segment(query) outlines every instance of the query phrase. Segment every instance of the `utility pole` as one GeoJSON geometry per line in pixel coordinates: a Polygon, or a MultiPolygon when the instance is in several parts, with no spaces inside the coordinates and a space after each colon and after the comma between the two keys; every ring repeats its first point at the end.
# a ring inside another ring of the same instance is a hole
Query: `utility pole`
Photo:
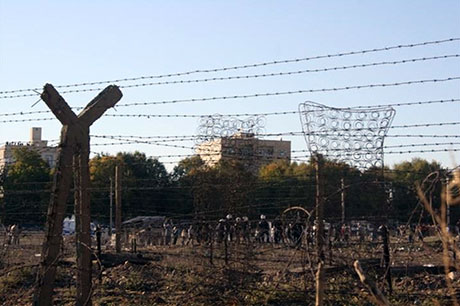
{"type": "Polygon", "coordinates": [[[344,179],[342,176],[341,181],[341,223],[344,224],[345,222],[345,188],[344,179]]]}
{"type": "Polygon", "coordinates": [[[77,287],[76,306],[91,305],[91,247],[90,224],[89,175],[89,128],[96,120],[102,116],[107,109],[114,106],[121,98],[122,94],[117,86],[109,86],[90,102],[78,116],[74,112],[51,84],[46,84],[41,97],[63,126],[61,132],[61,140],[59,146],[59,152],[56,169],[53,181],[52,193],[48,209],[45,240],[43,246],[40,265],[37,277],[37,285],[34,297],[34,305],[47,306],[52,304],[52,296],[56,270],[62,239],[62,229],[67,200],[70,190],[72,180],[74,176],[75,191],[74,195],[75,205],[77,264],[77,287]]]}
{"type": "Polygon", "coordinates": [[[112,213],[113,215],[113,181],[111,176],[110,178],[110,194],[109,196],[110,206],[109,219],[110,217],[109,224],[109,236],[112,237],[113,218],[112,213]]]}
{"type": "Polygon", "coordinates": [[[318,265],[318,268],[316,276],[316,301],[315,305],[318,306],[323,305],[324,293],[324,266],[325,262],[324,253],[324,222],[323,224],[324,212],[323,179],[323,175],[322,171],[323,167],[323,156],[317,153],[314,157],[315,161],[316,177],[316,249],[318,265]]]}
{"type": "Polygon", "coordinates": [[[116,235],[116,239],[115,243],[116,253],[120,253],[121,251],[121,222],[122,218],[121,213],[122,202],[121,193],[121,166],[117,165],[116,164],[115,171],[115,200],[116,204],[115,213],[115,223],[116,235]]]}

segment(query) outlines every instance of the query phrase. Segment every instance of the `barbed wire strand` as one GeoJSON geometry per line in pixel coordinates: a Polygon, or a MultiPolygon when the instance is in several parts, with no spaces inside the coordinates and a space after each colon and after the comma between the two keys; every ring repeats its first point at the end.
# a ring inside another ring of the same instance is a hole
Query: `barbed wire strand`
{"type": "MultiPolygon", "coordinates": [[[[293,71],[273,73],[258,74],[220,77],[186,80],[180,80],[157,82],[151,82],[118,86],[123,89],[143,87],[151,86],[166,85],[188,84],[208,82],[219,81],[237,80],[258,79],[269,77],[283,76],[319,72],[335,71],[378,66],[385,65],[395,65],[407,63],[413,63],[421,61],[436,60],[440,59],[455,58],[459,57],[460,55],[456,54],[448,55],[429,57],[418,58],[401,60],[402,61],[390,61],[371,63],[354,65],[334,67],[316,69],[312,69],[293,71]]],[[[84,92],[95,91],[101,91],[105,88],[99,87],[95,88],[91,88],[83,90],[84,92]]],[[[63,94],[81,92],[80,88],[75,90],[67,90],[60,92],[63,94]]]]}
{"type": "MultiPolygon", "coordinates": [[[[228,72],[229,71],[275,65],[292,63],[296,63],[320,59],[339,57],[372,53],[392,50],[396,49],[411,48],[415,47],[440,44],[458,41],[460,38],[455,37],[446,39],[407,44],[402,44],[378,48],[368,49],[363,50],[342,52],[333,54],[321,55],[308,57],[271,61],[258,63],[207,69],[199,69],[183,72],[166,74],[135,77],[91,82],[87,82],[71,84],[61,85],[56,86],[56,88],[64,88],[99,85],[103,84],[116,83],[149,79],[156,79],[174,77],[190,75],[200,73],[228,72]]],[[[15,93],[33,91],[40,91],[42,88],[36,87],[37,88],[20,89],[0,91],[0,95],[11,93],[15,93]]]]}
{"type": "MultiPolygon", "coordinates": [[[[374,108],[393,106],[391,107],[412,106],[417,106],[429,104],[443,104],[460,102],[460,99],[456,98],[449,99],[431,100],[407,102],[395,102],[387,104],[367,105],[357,106],[348,108],[374,108]]],[[[106,114],[103,116],[118,117],[132,117],[163,118],[161,117],[170,118],[205,118],[214,114],[144,114],[106,114]]],[[[280,111],[276,112],[254,113],[244,113],[222,114],[218,115],[233,117],[247,117],[260,115],[263,116],[270,116],[283,115],[298,114],[299,110],[294,110],[292,111],[280,111]]],[[[48,110],[44,110],[40,111],[19,112],[7,113],[0,113],[0,117],[32,115],[35,114],[48,114],[52,112],[48,110]]],[[[55,118],[36,118],[39,119],[43,119],[50,120],[55,118]]],[[[75,107],[71,109],[83,109],[83,107],[75,107]]],[[[7,121],[0,121],[1,122],[9,122],[7,121]]]]}
{"type": "MultiPolygon", "coordinates": [[[[388,83],[369,84],[361,85],[355,85],[340,87],[313,89],[304,89],[288,91],[261,93],[242,95],[224,96],[220,96],[204,98],[198,98],[180,99],[159,101],[147,102],[137,102],[117,105],[117,107],[125,106],[144,105],[169,104],[192,102],[196,102],[220,100],[242,99],[259,97],[276,96],[297,94],[321,92],[326,92],[350,90],[370,88],[388,87],[432,83],[437,83],[458,80],[460,76],[455,76],[451,77],[436,79],[432,79],[416,80],[388,83]]],[[[14,98],[21,97],[26,97],[31,95],[11,95],[9,96],[0,96],[0,99],[14,98]]],[[[90,90],[84,89],[76,90],[73,92],[85,92],[90,90]]]]}

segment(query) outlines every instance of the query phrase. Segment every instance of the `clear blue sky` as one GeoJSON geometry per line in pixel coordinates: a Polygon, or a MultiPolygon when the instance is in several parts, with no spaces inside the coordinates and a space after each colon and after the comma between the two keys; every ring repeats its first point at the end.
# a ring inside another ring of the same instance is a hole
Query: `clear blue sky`
{"type": "MultiPolygon", "coordinates": [[[[39,87],[47,83],[58,85],[178,72],[336,53],[460,37],[460,1],[73,1],[0,1],[0,91],[39,87]]],[[[323,88],[443,78],[460,76],[460,58],[454,58],[406,64],[246,80],[237,80],[181,85],[150,86],[123,90],[124,96],[120,104],[128,103],[323,88]]],[[[460,98],[460,80],[441,83],[320,93],[309,93],[276,97],[129,107],[118,107],[107,114],[214,114],[255,113],[296,110],[300,102],[308,100],[337,107],[460,98]]],[[[353,56],[318,60],[229,72],[191,76],[185,79],[291,71],[460,53],[460,41],[450,43],[353,56]]],[[[135,118],[103,117],[92,126],[91,133],[95,135],[196,135],[198,118],[135,118]]],[[[460,122],[460,102],[413,107],[397,107],[394,125],[425,123],[460,122]]],[[[31,126],[42,126],[44,139],[59,139],[60,122],[54,121],[0,122],[0,143],[7,141],[28,141],[31,126]]],[[[143,151],[148,155],[191,154],[192,150],[137,144],[129,145],[93,146],[91,151],[115,153],[119,151],[143,151]]],[[[38,97],[0,99],[0,114],[47,110],[43,101],[31,108],[38,97]]],[[[272,133],[301,131],[298,115],[267,116],[266,131],[272,133]]],[[[437,160],[450,167],[454,165],[449,153],[387,154],[384,161],[388,164],[417,157],[437,160]]],[[[389,130],[389,134],[415,134],[460,135],[460,125],[455,126],[389,130]]],[[[445,142],[460,142],[459,138],[402,138],[388,137],[385,145],[445,142]]],[[[98,92],[63,94],[70,106],[83,106],[98,92]]],[[[35,114],[28,116],[0,116],[0,120],[48,118],[52,114],[35,114]]],[[[305,141],[299,137],[282,137],[292,141],[292,150],[306,149],[305,141]]],[[[176,161],[180,158],[159,158],[165,162],[176,161]]],[[[454,152],[455,162],[460,163],[460,153],[454,152]]],[[[92,138],[92,145],[104,142],[100,139],[92,138]]],[[[450,146],[431,146],[426,149],[446,148],[450,146]]],[[[191,142],[182,145],[193,146],[191,142]]]]}

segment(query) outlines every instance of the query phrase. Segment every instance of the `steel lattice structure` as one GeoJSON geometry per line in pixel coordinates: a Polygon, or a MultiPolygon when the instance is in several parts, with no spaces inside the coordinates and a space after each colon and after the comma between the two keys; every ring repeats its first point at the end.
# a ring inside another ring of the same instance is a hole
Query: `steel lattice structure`
{"type": "Polygon", "coordinates": [[[264,133],[265,121],[265,116],[251,116],[244,120],[230,116],[215,114],[217,115],[208,116],[201,118],[198,129],[195,148],[195,152],[209,165],[213,165],[222,158],[229,159],[238,160],[244,164],[246,168],[255,171],[259,165],[258,162],[259,157],[263,159],[263,152],[260,152],[259,141],[255,136],[264,133]]]}
{"type": "Polygon", "coordinates": [[[335,108],[312,102],[306,102],[299,105],[299,111],[303,130],[309,151],[312,155],[317,154],[321,154],[329,159],[346,163],[361,170],[373,168],[382,168],[384,154],[383,149],[384,139],[393,120],[396,111],[391,107],[361,108],[335,108]]]}
{"type": "Polygon", "coordinates": [[[239,118],[217,114],[206,116],[200,119],[197,131],[197,136],[195,140],[196,144],[207,142],[226,137],[231,137],[239,133],[253,134],[255,135],[264,133],[265,129],[265,116],[255,116],[249,117],[243,120],[239,118]]]}

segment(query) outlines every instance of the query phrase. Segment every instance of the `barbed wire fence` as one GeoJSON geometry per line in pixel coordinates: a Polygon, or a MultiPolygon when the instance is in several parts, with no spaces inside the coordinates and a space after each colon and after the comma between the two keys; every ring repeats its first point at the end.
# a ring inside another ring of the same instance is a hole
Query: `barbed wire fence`
{"type": "MultiPolygon", "coordinates": [[[[270,233],[267,241],[258,241],[258,220],[250,222],[249,240],[245,241],[243,232],[232,232],[236,236],[222,240],[228,233],[224,231],[222,238],[217,230],[218,220],[205,221],[189,221],[194,215],[172,216],[173,225],[181,229],[179,237],[171,227],[169,237],[165,235],[163,226],[156,228],[155,233],[146,234],[145,227],[132,228],[123,241],[123,250],[143,254],[145,261],[140,260],[136,261],[135,257],[124,257],[125,261],[131,262],[132,269],[154,258],[172,264],[184,263],[193,269],[206,268],[228,273],[228,277],[234,276],[242,266],[251,264],[254,279],[267,278],[263,286],[254,288],[265,292],[276,289],[278,293],[284,292],[284,296],[293,296],[308,299],[308,292],[314,292],[314,277],[312,273],[316,256],[311,241],[312,232],[306,229],[299,247],[288,233],[282,233],[282,240],[275,242],[275,232],[270,233]],[[202,229],[207,227],[215,232],[211,236],[202,229]],[[191,224],[197,231],[189,231],[191,224]],[[292,282],[300,277],[301,283],[292,282]],[[136,239],[135,250],[132,240],[136,239]],[[264,270],[272,272],[260,272],[264,270]]],[[[325,261],[333,264],[326,269],[329,281],[325,293],[325,300],[339,300],[339,294],[343,300],[358,295],[365,299],[364,292],[348,291],[350,278],[353,279],[352,260],[360,259],[367,271],[378,270],[381,253],[379,238],[373,238],[374,232],[366,229],[366,237],[362,240],[359,232],[354,229],[344,235],[331,232],[326,233],[332,244],[332,253],[326,252],[325,261]],[[341,272],[348,276],[339,277],[341,272]]],[[[425,242],[413,236],[414,241],[410,243],[412,233],[411,225],[422,226],[415,216],[415,223],[408,221],[408,227],[404,227],[404,233],[398,228],[390,228],[391,246],[395,282],[409,283],[417,268],[413,267],[424,263],[428,267],[418,268],[424,277],[416,276],[415,280],[421,282],[419,286],[428,286],[433,289],[440,288],[442,284],[425,283],[423,279],[432,273],[436,274],[439,244],[428,241],[438,232],[436,227],[424,228],[425,242]]],[[[30,258],[30,251],[39,254],[42,232],[24,231],[20,246],[10,246],[6,258],[7,272],[21,264],[21,257],[30,258]]],[[[415,291],[407,292],[398,288],[395,288],[397,298],[408,301],[425,300],[429,297],[415,291]]],[[[226,280],[215,273],[211,276],[207,274],[209,287],[204,287],[211,292],[214,281],[216,286],[227,286],[226,280]]],[[[106,236],[106,243],[103,252],[110,253],[113,248],[106,236]]],[[[195,296],[205,295],[206,290],[192,291],[195,296]]],[[[292,223],[296,222],[297,214],[287,218],[292,223]]],[[[108,283],[119,284],[117,280],[105,278],[108,283]]],[[[223,216],[228,212],[223,209],[217,213],[223,216]]],[[[310,206],[308,212],[314,212],[314,206],[310,206]]],[[[95,287],[96,292],[100,287],[96,280],[95,287]]],[[[250,289],[239,287],[233,284],[239,290],[250,289]]],[[[275,216],[271,216],[270,220],[273,224],[275,216]]],[[[206,212],[211,217],[215,215],[211,212],[206,212]]],[[[280,208],[286,206],[280,201],[280,208]]],[[[144,213],[149,214],[150,209],[146,209],[144,213]]],[[[237,281],[226,279],[231,283],[237,281]]],[[[95,236],[92,243],[96,244],[95,236]]],[[[340,224],[340,219],[335,220],[340,224]]],[[[274,200],[270,200],[273,206],[274,200]]],[[[438,294],[437,298],[442,299],[438,294]]]]}
{"type": "MultiPolygon", "coordinates": [[[[126,223],[122,242],[123,256],[113,257],[114,245],[107,233],[101,233],[102,256],[93,248],[95,275],[92,296],[122,295],[129,296],[138,289],[156,292],[148,297],[159,303],[165,300],[173,304],[204,303],[220,304],[230,301],[236,304],[304,304],[315,300],[317,263],[320,258],[326,275],[323,291],[325,304],[360,304],[371,296],[358,282],[353,265],[354,260],[359,260],[363,271],[377,280],[377,287],[384,288],[383,282],[391,266],[379,267],[383,247],[376,228],[384,217],[380,212],[364,216],[366,209],[362,209],[348,219],[342,232],[343,217],[327,210],[324,225],[324,235],[314,231],[324,218],[312,218],[319,211],[313,196],[316,183],[313,171],[306,174],[279,175],[279,181],[267,186],[279,188],[276,193],[261,193],[254,197],[250,192],[267,190],[266,182],[248,180],[249,175],[238,173],[230,180],[202,180],[200,194],[190,186],[161,186],[159,179],[127,180],[123,190],[131,201],[143,203],[135,212],[147,216],[158,214],[157,202],[144,203],[153,190],[178,195],[171,203],[179,205],[182,200],[213,193],[220,193],[219,203],[197,212],[168,212],[160,224],[126,223]],[[313,247],[319,237],[324,240],[324,254],[313,247]],[[257,220],[256,216],[267,211],[266,218],[257,220]],[[305,192],[295,194],[294,187],[305,192]],[[269,232],[263,224],[267,220],[269,232]]],[[[229,159],[249,164],[265,162],[266,154],[251,139],[234,137],[238,133],[257,138],[280,136],[306,137],[308,149],[290,150],[290,161],[308,164],[311,158],[321,154],[329,160],[357,170],[359,179],[341,184],[339,180],[325,180],[323,201],[328,209],[339,205],[342,192],[360,186],[373,186],[368,189],[357,189],[365,196],[374,197],[384,205],[405,186],[389,186],[383,182],[384,175],[401,173],[418,174],[413,172],[384,168],[383,154],[458,152],[457,134],[423,133],[387,134],[388,130],[458,126],[459,122],[437,122],[391,125],[395,107],[459,103],[459,98],[444,99],[385,103],[356,107],[332,108],[309,102],[302,104],[299,110],[258,113],[218,114],[149,114],[145,112],[106,115],[113,117],[154,119],[159,118],[191,118],[200,120],[196,135],[90,135],[101,141],[92,145],[103,147],[125,144],[162,146],[187,150],[186,154],[162,154],[151,158],[162,159],[176,158],[163,163],[177,163],[181,159],[200,155],[212,159],[225,152],[229,159]],[[265,132],[267,116],[301,115],[303,131],[265,132]],[[384,145],[384,137],[416,139],[445,138],[444,142],[440,141],[384,145]],[[228,141],[218,150],[209,145],[204,151],[199,148],[223,139],[228,141]],[[373,176],[369,174],[371,168],[379,169],[373,176]]],[[[386,288],[383,292],[392,303],[454,303],[459,278],[452,274],[452,257],[458,254],[457,238],[445,231],[447,208],[442,211],[430,210],[426,203],[436,203],[442,175],[447,177],[446,182],[454,182],[455,167],[424,181],[420,188],[423,196],[407,218],[400,216],[400,224],[388,224],[392,274],[393,295],[386,288]],[[426,222],[423,205],[433,217],[433,225],[426,222]],[[442,266],[446,257],[449,264],[442,266]]],[[[459,58],[459,54],[448,54],[289,71],[199,78],[182,80],[146,81],[204,73],[213,73],[384,51],[455,42],[460,38],[443,40],[229,67],[196,70],[169,74],[70,84],[58,86],[69,94],[99,90],[99,85],[115,82],[126,88],[253,79],[453,59],[459,58]]],[[[25,283],[18,286],[30,290],[30,275],[39,262],[43,231],[39,229],[23,229],[18,244],[13,243],[13,234],[5,228],[2,232],[1,276],[15,276],[25,283]]],[[[459,76],[381,83],[357,84],[341,87],[305,88],[296,90],[122,103],[124,109],[153,105],[246,99],[303,94],[442,83],[458,81],[459,76]]],[[[65,237],[58,265],[58,280],[67,286],[75,286],[75,281],[69,276],[77,271],[71,260],[73,239],[71,235],[65,237]]],[[[45,117],[48,111],[21,111],[0,114],[0,124],[56,120],[45,117]]],[[[49,182],[25,182],[17,185],[18,190],[7,191],[9,197],[19,200],[26,195],[37,195],[50,192],[49,182]],[[28,191],[18,188],[29,184],[39,186],[28,191]]],[[[39,88],[0,91],[0,100],[35,96],[39,88]]],[[[90,189],[93,200],[108,199],[112,192],[108,184],[90,189]]],[[[0,287],[12,291],[19,285],[0,280],[0,287]]],[[[14,292],[21,300],[26,300],[31,291],[14,292]]],[[[21,215],[19,210],[9,211],[4,210],[2,214],[21,215]]],[[[98,238],[94,232],[91,245],[98,246],[98,238]]],[[[45,215],[42,210],[26,214],[45,215]]]]}

